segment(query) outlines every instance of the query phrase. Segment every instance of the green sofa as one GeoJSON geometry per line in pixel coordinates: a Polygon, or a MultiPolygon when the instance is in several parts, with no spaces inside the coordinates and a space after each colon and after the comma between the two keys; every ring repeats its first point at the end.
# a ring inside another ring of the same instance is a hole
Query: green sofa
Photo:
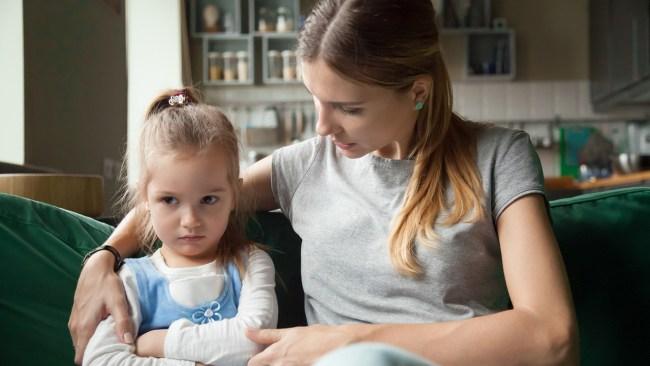
{"type": "MultiPolygon", "coordinates": [[[[565,261],[578,315],[583,365],[627,365],[646,364],[650,360],[648,326],[643,322],[650,307],[650,188],[639,187],[589,194],[550,202],[550,210],[554,227],[565,261]]],[[[0,365],[72,365],[73,353],[67,322],[82,255],[102,242],[112,232],[112,227],[89,218],[42,203],[0,193],[0,338],[2,345],[0,365]]],[[[251,238],[268,245],[279,276],[277,290],[280,308],[280,327],[304,324],[299,257],[300,240],[281,213],[261,213],[249,224],[248,233],[251,238]]]]}

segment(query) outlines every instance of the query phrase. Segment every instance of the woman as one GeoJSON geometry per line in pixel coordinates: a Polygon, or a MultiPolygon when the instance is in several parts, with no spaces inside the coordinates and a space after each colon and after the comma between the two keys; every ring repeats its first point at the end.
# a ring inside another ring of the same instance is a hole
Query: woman
{"type": "MultiPolygon", "coordinates": [[[[369,346],[358,351],[400,357],[405,364],[421,364],[426,361],[441,364],[576,364],[578,359],[576,322],[564,268],[546,211],[540,162],[525,133],[471,123],[452,113],[451,83],[440,52],[432,5],[429,0],[323,0],[315,7],[300,35],[298,51],[303,61],[304,82],[318,110],[317,138],[282,149],[251,167],[244,175],[245,190],[255,193],[259,210],[281,208],[303,240],[301,256],[308,328],[248,331],[249,338],[268,347],[250,360],[249,365],[311,364],[329,352],[355,342],[378,342],[400,348],[369,346]]],[[[83,352],[88,334],[107,311],[119,321],[128,319],[118,279],[112,272],[113,258],[105,251],[90,258],[80,277],[70,326],[78,353],[83,352]]],[[[107,241],[125,255],[135,249],[132,222],[128,217],[107,241]]],[[[123,335],[129,327],[125,323],[117,325],[123,335]]]]}

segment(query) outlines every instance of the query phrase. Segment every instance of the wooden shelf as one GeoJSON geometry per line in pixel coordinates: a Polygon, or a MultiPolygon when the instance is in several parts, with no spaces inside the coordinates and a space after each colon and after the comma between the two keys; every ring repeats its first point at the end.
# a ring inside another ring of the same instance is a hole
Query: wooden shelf
{"type": "Polygon", "coordinates": [[[103,210],[103,177],[95,175],[57,174],[0,174],[0,192],[20,196],[47,203],[91,217],[99,217],[103,210]]]}

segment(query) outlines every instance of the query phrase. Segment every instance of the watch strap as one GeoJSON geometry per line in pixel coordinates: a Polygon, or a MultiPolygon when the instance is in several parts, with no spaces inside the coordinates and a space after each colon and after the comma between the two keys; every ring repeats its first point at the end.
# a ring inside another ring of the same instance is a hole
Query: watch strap
{"type": "Polygon", "coordinates": [[[121,267],[124,263],[124,260],[117,249],[112,246],[108,244],[104,244],[87,253],[84,257],[81,264],[82,268],[90,257],[97,252],[105,250],[110,252],[114,257],[115,261],[114,266],[114,271],[117,272],[121,267]]]}

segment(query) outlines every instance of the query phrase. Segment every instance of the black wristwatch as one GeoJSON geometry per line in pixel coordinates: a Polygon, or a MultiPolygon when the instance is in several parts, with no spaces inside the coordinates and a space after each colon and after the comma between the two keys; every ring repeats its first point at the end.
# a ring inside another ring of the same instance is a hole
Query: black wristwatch
{"type": "Polygon", "coordinates": [[[124,263],[124,261],[118,250],[112,246],[108,244],[104,244],[87,253],[84,257],[81,263],[82,268],[90,257],[94,254],[100,251],[104,250],[108,251],[112,253],[115,259],[114,267],[114,271],[117,272],[121,267],[124,263]]]}

